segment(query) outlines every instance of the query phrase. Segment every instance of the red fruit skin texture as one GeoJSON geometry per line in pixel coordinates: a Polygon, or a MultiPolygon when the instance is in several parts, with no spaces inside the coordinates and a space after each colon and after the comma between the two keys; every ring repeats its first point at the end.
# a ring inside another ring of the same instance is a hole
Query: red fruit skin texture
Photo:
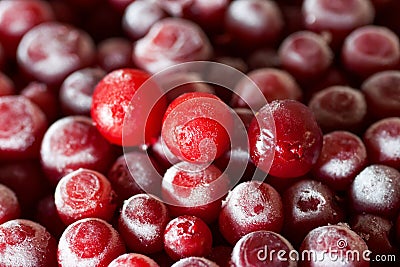
{"type": "Polygon", "coordinates": [[[110,143],[100,134],[89,117],[81,116],[69,116],[58,120],[49,127],[43,139],[40,152],[42,168],[51,184],[56,185],[62,177],[71,172],[80,168],[85,168],[97,171],[103,173],[107,171],[109,167],[115,159],[114,150],[110,143]]]}
{"type": "Polygon", "coordinates": [[[47,229],[55,238],[59,239],[67,226],[62,222],[58,213],[55,204],[54,195],[53,193],[50,195],[48,195],[39,200],[36,206],[35,215],[34,217],[36,221],[47,229]]]}
{"type": "Polygon", "coordinates": [[[232,252],[231,261],[234,267],[246,267],[250,266],[255,267],[272,267],[276,266],[289,267],[297,267],[297,262],[286,257],[294,249],[290,242],[278,233],[267,231],[255,231],[243,236],[235,245],[232,252]],[[280,260],[277,254],[273,255],[273,254],[268,255],[268,251],[265,251],[266,247],[271,252],[272,250],[277,251],[285,251],[286,256],[284,256],[285,260],[280,260]]]}
{"type": "Polygon", "coordinates": [[[188,257],[183,259],[182,259],[174,263],[171,267],[219,267],[219,265],[218,265],[214,262],[202,257],[188,257]]]}
{"type": "Polygon", "coordinates": [[[50,267],[57,267],[57,262],[56,256],[57,248],[57,242],[44,227],[32,221],[23,219],[18,219],[14,220],[11,220],[0,225],[0,265],[3,266],[50,267]]]}
{"type": "Polygon", "coordinates": [[[357,175],[349,190],[349,200],[352,210],[359,214],[362,213],[368,213],[388,218],[394,218],[398,213],[400,209],[400,172],[394,168],[383,165],[378,165],[374,164],[367,167],[357,175]]]}
{"type": "Polygon", "coordinates": [[[162,186],[162,191],[163,200],[167,202],[169,210],[172,216],[190,215],[198,217],[207,223],[211,223],[217,219],[221,208],[222,199],[229,190],[229,178],[213,165],[205,167],[201,165],[193,164],[186,162],[181,162],[168,169],[164,175],[162,186]]]}
{"type": "Polygon", "coordinates": [[[368,110],[371,115],[375,118],[380,119],[390,117],[400,117],[400,71],[396,70],[385,71],[379,72],[371,76],[362,83],[361,89],[365,96],[368,106],[368,110]]]}
{"type": "Polygon", "coordinates": [[[12,95],[16,93],[14,82],[10,79],[7,75],[0,71],[0,96],[12,95]]]}
{"type": "Polygon", "coordinates": [[[367,151],[363,141],[356,135],[346,131],[333,131],[323,136],[323,145],[322,150],[317,162],[312,169],[312,174],[315,179],[320,181],[327,185],[333,190],[344,191],[348,189],[353,181],[356,175],[367,166],[368,162],[367,151]]]}
{"type": "Polygon", "coordinates": [[[166,107],[165,97],[155,103],[158,98],[161,97],[161,91],[155,84],[147,85],[145,94],[139,89],[150,77],[149,73],[136,69],[120,69],[107,74],[99,83],[96,87],[93,95],[91,111],[91,115],[100,133],[110,142],[117,145],[137,146],[152,142],[159,134],[161,127],[161,119],[166,107]],[[123,129],[125,129],[124,138],[123,137],[123,129]],[[123,145],[123,138],[125,143],[123,145]]]}
{"type": "Polygon", "coordinates": [[[54,19],[54,15],[50,6],[47,2],[39,0],[24,0],[20,1],[1,1],[0,6],[0,40],[2,40],[2,45],[8,58],[14,58],[19,43],[24,34],[37,25],[44,22],[51,21],[54,19]]]}
{"type": "Polygon", "coordinates": [[[131,42],[127,39],[114,37],[115,38],[109,38],[102,41],[98,44],[97,51],[97,62],[101,68],[107,72],[107,73],[117,69],[126,68],[132,68],[133,64],[131,56],[133,47],[131,42]]]}
{"type": "Polygon", "coordinates": [[[368,158],[371,163],[379,164],[383,164],[400,170],[400,117],[392,117],[390,118],[383,119],[369,126],[369,127],[365,132],[363,138],[368,154],[368,158]]]}
{"type": "Polygon", "coordinates": [[[159,194],[161,189],[162,176],[158,172],[160,168],[157,163],[153,158],[153,157],[142,151],[132,151],[117,158],[116,160],[108,172],[107,177],[110,182],[117,195],[119,205],[132,196],[141,193],[147,192],[155,194],[159,194]]]}
{"type": "Polygon", "coordinates": [[[125,253],[125,249],[124,244],[118,232],[108,223],[98,218],[87,218],[78,221],[68,226],[59,240],[57,256],[59,267],[106,267],[117,257],[125,253]]]}
{"type": "Polygon", "coordinates": [[[97,172],[87,169],[79,169],[66,175],[59,181],[55,190],[55,205],[62,221],[67,225],[84,218],[100,218],[107,221],[110,221],[116,208],[116,197],[115,193],[112,189],[110,183],[105,176],[97,172]]]}
{"type": "Polygon", "coordinates": [[[40,146],[44,133],[47,128],[47,120],[45,115],[39,107],[27,98],[20,96],[2,96],[0,99],[0,160],[14,160],[33,159],[38,158],[40,146]]]}
{"type": "Polygon", "coordinates": [[[354,132],[359,132],[364,125],[367,117],[367,104],[364,95],[359,90],[346,86],[331,86],[316,93],[310,100],[308,105],[314,114],[315,118],[323,132],[327,133],[336,130],[344,130],[354,132]]]}
{"type": "Polygon", "coordinates": [[[229,148],[230,140],[229,132],[232,126],[232,115],[229,107],[216,96],[212,94],[200,92],[184,93],[174,100],[168,107],[164,115],[162,131],[161,134],[164,142],[173,154],[182,160],[194,163],[208,163],[219,157],[229,148]]]}
{"type": "Polygon", "coordinates": [[[130,253],[128,254],[124,254],[118,257],[111,262],[108,266],[109,267],[124,267],[128,266],[141,267],[159,267],[159,266],[155,261],[148,257],[144,255],[135,253],[130,253]]]}
{"type": "Polygon", "coordinates": [[[363,239],[353,231],[346,225],[330,225],[316,228],[311,231],[310,232],[303,241],[299,251],[301,256],[304,250],[312,251],[317,254],[323,251],[338,251],[332,255],[339,256],[335,258],[325,257],[323,259],[319,258],[315,262],[311,256],[310,260],[306,258],[298,265],[301,267],[334,266],[357,267],[367,267],[371,264],[363,257],[363,253],[369,249],[363,239]],[[349,251],[354,251],[360,255],[359,261],[355,258],[347,257],[349,251]]]}
{"type": "Polygon", "coordinates": [[[322,133],[310,109],[298,101],[292,100],[272,101],[269,106],[265,106],[257,113],[250,126],[248,131],[251,157],[256,166],[274,176],[285,178],[299,177],[307,173],[317,161],[322,148],[322,142],[323,138],[322,133]],[[271,125],[269,112],[271,112],[276,125],[271,125]],[[276,133],[273,132],[275,126],[276,133]],[[272,160],[271,168],[269,168],[272,160]]]}
{"type": "Polygon", "coordinates": [[[211,251],[212,245],[212,235],[208,226],[200,219],[194,216],[185,215],[176,218],[170,221],[166,227],[164,234],[164,248],[166,252],[172,259],[177,260],[193,256],[203,257],[208,255],[211,251]]]}
{"type": "Polygon", "coordinates": [[[133,60],[135,65],[151,73],[156,73],[176,64],[193,61],[209,60],[211,56],[212,48],[207,37],[200,27],[188,20],[177,18],[164,18],[153,25],[146,36],[138,40],[133,50],[133,60]]]}
{"type": "Polygon", "coordinates": [[[163,249],[163,237],[166,226],[169,221],[168,210],[164,203],[161,202],[150,195],[144,194],[138,194],[125,201],[120,214],[118,224],[118,229],[128,248],[132,251],[149,254],[158,252],[163,249]]]}
{"type": "Polygon", "coordinates": [[[323,225],[334,224],[344,221],[345,217],[344,210],[340,207],[335,194],[328,186],[317,181],[306,179],[296,183],[288,188],[282,195],[282,199],[285,221],[283,231],[285,237],[291,240],[294,245],[299,245],[307,234],[313,229],[323,225]]]}
{"type": "Polygon", "coordinates": [[[79,69],[89,66],[94,63],[95,57],[95,47],[93,41],[89,35],[81,30],[73,27],[69,25],[57,22],[47,22],[39,25],[30,30],[27,34],[24,35],[18,47],[17,54],[17,61],[23,72],[34,79],[50,85],[58,85],[71,73],[79,69]]]}
{"type": "Polygon", "coordinates": [[[19,217],[21,213],[20,206],[16,195],[11,189],[6,186],[2,184],[0,184],[0,224],[4,223],[10,220],[19,218],[19,217]]]}
{"type": "Polygon", "coordinates": [[[251,232],[259,230],[265,230],[278,232],[282,229],[283,223],[283,209],[280,195],[275,189],[266,183],[252,181],[250,182],[245,182],[238,185],[230,192],[226,199],[219,216],[219,229],[223,236],[229,243],[233,245],[243,236],[251,232]]]}

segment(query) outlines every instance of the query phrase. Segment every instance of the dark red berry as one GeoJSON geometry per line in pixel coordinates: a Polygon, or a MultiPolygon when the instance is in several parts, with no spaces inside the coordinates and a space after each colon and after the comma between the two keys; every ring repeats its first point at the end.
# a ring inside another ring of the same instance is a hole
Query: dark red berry
{"type": "Polygon", "coordinates": [[[0,224],[1,224],[13,219],[17,219],[20,215],[21,214],[20,205],[17,198],[16,194],[9,188],[6,186],[2,184],[0,184],[0,224]]]}
{"type": "Polygon", "coordinates": [[[180,260],[173,264],[171,267],[220,267],[216,263],[209,260],[205,258],[199,257],[188,257],[180,260]]]}

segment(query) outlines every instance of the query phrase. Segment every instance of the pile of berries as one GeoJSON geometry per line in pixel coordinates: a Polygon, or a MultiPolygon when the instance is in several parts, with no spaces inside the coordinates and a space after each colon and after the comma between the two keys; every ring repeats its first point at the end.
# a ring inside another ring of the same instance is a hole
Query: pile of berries
{"type": "Polygon", "coordinates": [[[26,0],[2,0],[0,4],[0,267],[72,267],[171,266],[176,267],[327,266],[400,266],[400,29],[400,0],[26,0]],[[199,73],[185,72],[186,64],[194,63],[199,69],[199,73]],[[220,77],[229,83],[229,88],[211,81],[220,77]],[[226,73],[215,73],[210,66],[227,69],[226,73]]]}

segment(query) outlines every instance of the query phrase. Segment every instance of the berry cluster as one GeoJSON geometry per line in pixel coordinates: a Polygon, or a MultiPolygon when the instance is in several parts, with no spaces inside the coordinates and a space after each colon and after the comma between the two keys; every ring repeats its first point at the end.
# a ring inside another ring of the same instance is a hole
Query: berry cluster
{"type": "Polygon", "coordinates": [[[218,267],[285,266],[289,267],[338,266],[359,267],[400,265],[400,40],[400,0],[4,0],[0,4],[0,266],[19,267],[114,267],[129,266],[218,267]],[[198,73],[184,71],[189,62],[199,63],[198,73]],[[210,61],[227,69],[226,73],[214,73],[210,61]],[[223,77],[231,86],[209,82],[223,77]],[[242,73],[241,78],[234,77],[233,73],[242,73]]]}

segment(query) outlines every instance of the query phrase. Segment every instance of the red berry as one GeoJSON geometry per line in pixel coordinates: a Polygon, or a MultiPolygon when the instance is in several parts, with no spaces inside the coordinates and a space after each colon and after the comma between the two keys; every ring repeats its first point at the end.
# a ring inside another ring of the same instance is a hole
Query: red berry
{"type": "Polygon", "coordinates": [[[171,267],[220,267],[217,264],[207,259],[200,257],[188,257],[180,260],[173,264],[171,267]]]}
{"type": "Polygon", "coordinates": [[[165,143],[173,154],[183,160],[195,163],[207,163],[212,161],[220,156],[228,149],[230,141],[229,133],[232,122],[232,115],[229,107],[216,96],[208,93],[195,92],[181,95],[172,102],[165,113],[163,121],[162,133],[162,137],[165,143]]]}
{"type": "Polygon", "coordinates": [[[113,148],[101,135],[88,117],[80,116],[72,116],[62,118],[51,125],[48,129],[43,139],[40,153],[42,166],[49,181],[54,185],[64,176],[69,173],[80,168],[85,168],[105,173],[115,158],[113,148]]]}
{"type": "Polygon", "coordinates": [[[13,81],[7,76],[4,73],[0,72],[0,96],[12,95],[15,94],[15,86],[13,81]]]}
{"type": "Polygon", "coordinates": [[[102,41],[98,44],[97,53],[97,61],[100,67],[107,72],[111,72],[111,71],[123,68],[129,68],[133,67],[132,56],[131,57],[133,47],[132,43],[128,39],[122,38],[109,38],[102,41]]]}
{"type": "Polygon", "coordinates": [[[186,162],[180,162],[166,171],[162,184],[162,192],[163,200],[167,202],[172,216],[188,215],[192,215],[200,218],[206,222],[210,223],[216,220],[220,211],[222,198],[229,190],[229,180],[227,176],[223,175],[219,169],[212,165],[206,166],[193,164],[186,162]]]}
{"type": "Polygon", "coordinates": [[[71,266],[78,267],[105,267],[121,254],[125,253],[125,248],[122,239],[116,230],[109,223],[97,218],[88,218],[77,221],[68,226],[59,240],[57,256],[59,267],[67,267],[71,266]]]}
{"type": "Polygon", "coordinates": [[[65,224],[70,224],[80,219],[93,217],[102,219],[110,222],[116,208],[116,196],[109,182],[106,177],[99,173],[88,169],[78,169],[65,176],[59,181],[55,190],[55,204],[60,217],[65,224]]]}
{"type": "Polygon", "coordinates": [[[207,256],[211,252],[212,242],[212,235],[210,230],[206,224],[200,219],[194,216],[180,216],[170,221],[167,226],[164,233],[164,247],[166,252],[172,259],[176,260],[188,257],[196,256],[201,257],[207,256]]]}
{"type": "Polygon", "coordinates": [[[224,237],[230,244],[234,244],[243,236],[251,232],[259,230],[268,230],[278,232],[281,230],[283,223],[283,209],[280,194],[272,187],[266,183],[251,181],[253,182],[245,182],[238,185],[230,192],[219,215],[219,227],[220,231],[224,237]]]}
{"type": "Polygon", "coordinates": [[[40,144],[47,127],[47,121],[45,115],[39,107],[27,98],[20,96],[1,96],[0,101],[0,160],[17,160],[38,158],[40,148],[40,144]]]}
{"type": "Polygon", "coordinates": [[[155,261],[148,257],[147,256],[135,253],[131,253],[129,254],[124,254],[118,257],[111,262],[108,266],[109,267],[130,267],[128,266],[135,267],[159,267],[159,266],[155,261]]]}
{"type": "Polygon", "coordinates": [[[0,185],[0,224],[1,224],[13,219],[17,219],[20,215],[21,211],[20,212],[20,207],[16,194],[9,188],[1,184],[0,185]]]}
{"type": "Polygon", "coordinates": [[[119,217],[118,229],[122,236],[128,248],[133,251],[146,254],[153,253],[163,250],[163,241],[164,231],[169,220],[167,208],[164,204],[151,196],[146,194],[137,194],[125,201],[119,217]]]}
{"type": "Polygon", "coordinates": [[[282,100],[280,101],[275,101],[263,107],[256,115],[249,128],[250,155],[256,166],[274,176],[286,178],[287,177],[298,177],[307,173],[317,161],[322,147],[322,133],[310,109],[296,100],[282,100]],[[272,124],[274,119],[275,125],[272,124]]]}
{"type": "Polygon", "coordinates": [[[103,78],[96,87],[93,96],[91,114],[96,126],[102,135],[113,144],[131,146],[137,146],[152,142],[158,135],[161,127],[161,121],[166,105],[164,97],[157,101],[161,96],[161,90],[154,84],[148,84],[140,90],[139,89],[151,76],[143,71],[135,69],[120,69],[110,73],[103,78]],[[125,131],[123,135],[123,128],[125,131]]]}
{"type": "Polygon", "coordinates": [[[18,219],[14,220],[11,220],[0,225],[0,266],[48,267],[56,267],[57,265],[56,255],[57,247],[57,242],[44,227],[30,220],[18,219]]]}
{"type": "Polygon", "coordinates": [[[54,198],[54,194],[46,196],[39,201],[36,207],[35,220],[42,225],[55,237],[59,239],[66,227],[66,226],[62,221],[57,211],[54,198]]]}

